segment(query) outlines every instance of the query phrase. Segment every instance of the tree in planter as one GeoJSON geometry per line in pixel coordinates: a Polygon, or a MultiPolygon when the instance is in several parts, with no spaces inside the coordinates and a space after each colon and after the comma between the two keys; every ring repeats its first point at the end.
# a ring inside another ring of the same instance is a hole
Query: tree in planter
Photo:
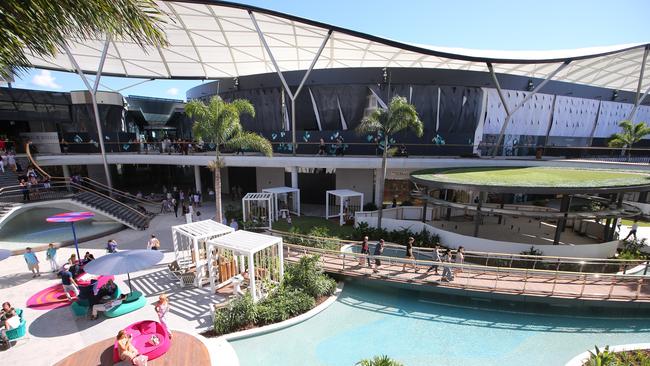
{"type": "Polygon", "coordinates": [[[208,142],[215,144],[215,161],[211,163],[210,167],[214,174],[215,189],[216,219],[222,223],[221,186],[220,168],[225,167],[219,149],[223,147],[236,150],[245,149],[260,152],[267,156],[272,156],[272,147],[269,141],[254,132],[243,131],[240,120],[241,114],[247,114],[254,117],[255,113],[254,107],[248,100],[236,99],[229,103],[224,101],[218,96],[213,96],[207,104],[197,100],[192,100],[186,105],[185,110],[188,116],[195,119],[193,130],[194,136],[208,142]]]}
{"type": "Polygon", "coordinates": [[[615,147],[627,148],[627,159],[629,162],[632,152],[632,146],[643,139],[646,135],[650,134],[650,127],[647,126],[645,122],[640,122],[635,125],[632,121],[624,120],[619,123],[619,128],[621,126],[622,132],[613,134],[610,138],[607,146],[615,147]]]}
{"type": "Polygon", "coordinates": [[[386,355],[382,355],[380,356],[376,356],[371,359],[364,359],[356,363],[356,366],[403,366],[403,364],[397,361],[392,359],[386,355]]]}
{"type": "MultiPolygon", "coordinates": [[[[399,96],[395,96],[391,101],[387,109],[377,109],[368,116],[362,120],[356,130],[358,134],[377,133],[384,137],[384,146],[382,158],[382,175],[379,181],[380,187],[379,191],[381,196],[380,198],[383,202],[383,196],[386,173],[387,159],[389,155],[389,141],[391,136],[403,130],[408,129],[413,130],[417,137],[421,137],[424,129],[423,124],[419,118],[415,106],[407,102],[406,98],[399,96]]],[[[380,204],[378,208],[378,216],[377,227],[381,228],[383,204],[380,204]]]]}

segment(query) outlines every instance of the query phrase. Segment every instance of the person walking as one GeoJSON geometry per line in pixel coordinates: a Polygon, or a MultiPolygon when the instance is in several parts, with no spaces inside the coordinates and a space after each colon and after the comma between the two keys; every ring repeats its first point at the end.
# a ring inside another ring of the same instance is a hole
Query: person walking
{"type": "Polygon", "coordinates": [[[79,289],[77,284],[73,277],[73,275],[68,269],[64,269],[61,273],[61,281],[63,288],[65,294],[68,300],[68,301],[72,301],[72,297],[70,296],[70,292],[73,292],[75,296],[73,297],[79,297],[79,289]]]}
{"type": "MultiPolygon", "coordinates": [[[[361,246],[361,252],[359,253],[366,255],[367,266],[370,268],[372,267],[370,257],[370,253],[368,240],[369,240],[368,236],[364,236],[361,246]]],[[[362,257],[359,265],[362,265],[364,261],[362,257]]]]}
{"type": "Polygon", "coordinates": [[[160,242],[156,237],[153,233],[150,238],[147,245],[147,249],[152,250],[159,250],[160,248],[160,242]]]}
{"type": "Polygon", "coordinates": [[[172,334],[167,324],[166,316],[170,308],[169,300],[167,295],[164,293],[159,296],[158,302],[154,304],[155,306],[155,310],[158,316],[160,322],[168,332],[170,339],[172,338],[172,334]]]}
{"type": "Polygon", "coordinates": [[[234,229],[236,232],[239,229],[238,224],[238,223],[235,218],[232,218],[230,225],[230,227],[234,229]]]}
{"type": "MultiPolygon", "coordinates": [[[[463,246],[459,246],[456,252],[455,261],[455,263],[460,265],[464,264],[464,254],[465,250],[463,246]]],[[[457,274],[461,272],[462,272],[462,267],[458,267],[455,269],[455,273],[457,274]]]]}
{"type": "Polygon", "coordinates": [[[172,203],[176,219],[178,216],[179,203],[178,200],[176,198],[172,198],[171,200],[171,204],[172,203]]]}
{"type": "Polygon", "coordinates": [[[447,249],[441,259],[441,262],[443,262],[443,270],[442,274],[441,281],[449,282],[453,280],[453,274],[449,266],[448,265],[444,265],[444,263],[448,263],[451,262],[452,257],[450,249],[447,249]]]}
{"type": "MultiPolygon", "coordinates": [[[[405,254],[405,258],[412,261],[411,265],[417,274],[418,270],[418,269],[415,263],[415,258],[413,254],[413,245],[415,240],[413,237],[409,237],[407,242],[405,254]]],[[[406,271],[405,270],[407,264],[406,261],[403,265],[403,267],[402,271],[406,271]]]]}
{"type": "Polygon", "coordinates": [[[630,236],[634,236],[634,239],[636,242],[637,238],[638,223],[638,219],[635,219],[632,226],[631,227],[630,231],[623,241],[627,241],[628,240],[630,236]]]}
{"type": "MultiPolygon", "coordinates": [[[[383,253],[384,248],[384,244],[385,244],[383,239],[380,239],[378,243],[376,245],[374,249],[373,255],[376,256],[381,256],[383,253]]],[[[373,271],[374,273],[378,273],[378,270],[381,265],[381,259],[377,258],[375,258],[375,268],[373,271]]]]}
{"type": "Polygon", "coordinates": [[[24,258],[27,264],[28,268],[33,274],[32,278],[38,277],[41,276],[39,266],[39,261],[36,255],[32,251],[31,247],[27,247],[25,252],[24,254],[24,258]]]}
{"type": "MultiPolygon", "coordinates": [[[[440,245],[436,243],[434,250],[432,254],[433,254],[432,260],[435,262],[441,262],[440,245]]],[[[438,274],[438,267],[439,267],[437,263],[433,263],[427,270],[427,272],[431,272],[429,271],[434,270],[436,275],[438,274]]]]}
{"type": "Polygon", "coordinates": [[[57,272],[58,268],[59,268],[58,265],[56,257],[57,251],[57,250],[53,243],[50,243],[46,252],[46,258],[49,262],[51,269],[53,273],[57,272]]]}

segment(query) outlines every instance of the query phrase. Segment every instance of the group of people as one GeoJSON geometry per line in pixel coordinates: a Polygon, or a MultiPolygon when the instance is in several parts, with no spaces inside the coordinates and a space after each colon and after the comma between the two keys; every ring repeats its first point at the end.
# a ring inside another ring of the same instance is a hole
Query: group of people
{"type": "MultiPolygon", "coordinates": [[[[5,174],[5,170],[10,170],[16,172],[18,167],[17,166],[15,154],[13,151],[9,151],[4,149],[0,149],[0,171],[5,174]]],[[[0,139],[0,141],[4,141],[0,139]]]]}
{"type": "Polygon", "coordinates": [[[178,217],[179,209],[180,207],[182,216],[189,214],[198,216],[201,216],[197,208],[201,207],[202,197],[201,192],[197,191],[194,192],[179,190],[175,185],[171,191],[167,191],[166,187],[163,187],[164,198],[161,204],[161,209],[160,213],[170,212],[174,211],[175,217],[178,217]]]}
{"type": "MultiPolygon", "coordinates": [[[[335,140],[335,143],[331,145],[334,150],[336,156],[344,156],[345,151],[346,147],[344,143],[344,138],[340,135],[338,135],[335,140]]],[[[317,155],[322,156],[328,156],[327,146],[324,139],[320,137],[318,150],[317,155]]]]}
{"type": "MultiPolygon", "coordinates": [[[[454,272],[460,272],[458,268],[453,271],[451,267],[444,263],[464,264],[464,258],[465,250],[463,246],[459,246],[455,253],[452,253],[451,249],[442,250],[439,244],[436,244],[432,254],[432,260],[435,262],[427,269],[427,273],[433,270],[437,276],[439,266],[443,266],[441,280],[446,282],[453,281],[454,277],[454,272]]],[[[372,255],[374,258],[374,269],[371,260],[371,255],[368,235],[365,236],[361,244],[361,249],[360,253],[366,255],[366,260],[368,268],[373,268],[373,272],[377,274],[382,263],[380,258],[383,254],[385,246],[385,241],[381,238],[375,245],[372,255]]],[[[409,237],[405,249],[405,258],[413,261],[412,264],[404,263],[402,270],[405,271],[407,266],[412,267],[416,273],[420,271],[416,264],[413,249],[415,241],[414,237],[409,237]]],[[[359,264],[363,266],[363,257],[359,264]]]]}

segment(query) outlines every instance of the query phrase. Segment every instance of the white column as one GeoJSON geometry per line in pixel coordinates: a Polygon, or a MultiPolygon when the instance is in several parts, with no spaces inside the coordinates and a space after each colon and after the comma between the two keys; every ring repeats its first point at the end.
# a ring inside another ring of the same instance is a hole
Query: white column
{"type": "Polygon", "coordinates": [[[202,273],[203,269],[200,261],[199,254],[198,240],[195,238],[193,238],[193,249],[195,254],[196,272],[196,287],[201,287],[202,277],[202,273]]]}
{"type": "Polygon", "coordinates": [[[252,295],[253,301],[253,302],[257,302],[256,283],[255,279],[254,256],[252,252],[248,257],[249,263],[249,269],[248,274],[249,272],[250,290],[252,295]]]}
{"type": "Polygon", "coordinates": [[[284,261],[283,254],[283,241],[280,237],[280,242],[278,243],[279,257],[279,281],[281,282],[284,272],[284,268],[283,259],[284,261]]]}
{"type": "Polygon", "coordinates": [[[71,174],[69,168],[70,167],[66,165],[62,165],[63,175],[65,179],[66,183],[67,189],[70,190],[70,187],[69,183],[71,178],[71,174]]]}
{"type": "Polygon", "coordinates": [[[196,165],[197,166],[194,166],[195,186],[195,190],[201,194],[202,192],[201,181],[200,170],[200,166],[196,165]]]}
{"type": "Polygon", "coordinates": [[[380,207],[383,202],[383,192],[381,192],[381,185],[379,180],[381,179],[382,173],[381,169],[379,168],[378,168],[374,170],[374,187],[375,199],[375,203],[377,207],[380,207]]]}
{"type": "Polygon", "coordinates": [[[291,187],[294,188],[299,188],[298,185],[298,168],[296,167],[292,167],[291,170],[291,187]]]}
{"type": "Polygon", "coordinates": [[[329,192],[326,192],[326,213],[325,218],[328,219],[329,219],[329,192]]]}

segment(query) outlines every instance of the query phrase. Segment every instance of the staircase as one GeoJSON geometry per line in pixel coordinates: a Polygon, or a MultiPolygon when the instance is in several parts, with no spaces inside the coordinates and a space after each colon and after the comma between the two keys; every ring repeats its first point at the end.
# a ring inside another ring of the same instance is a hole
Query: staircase
{"type": "Polygon", "coordinates": [[[19,184],[18,177],[18,173],[13,172],[6,167],[5,166],[5,171],[3,174],[0,170],[0,189],[6,187],[13,186],[17,186],[15,185],[19,184]]]}
{"type": "Polygon", "coordinates": [[[143,214],[129,206],[102,195],[90,191],[86,191],[75,194],[71,199],[76,203],[91,210],[96,211],[114,219],[135,230],[143,230],[147,228],[151,218],[151,214],[143,214]]]}

